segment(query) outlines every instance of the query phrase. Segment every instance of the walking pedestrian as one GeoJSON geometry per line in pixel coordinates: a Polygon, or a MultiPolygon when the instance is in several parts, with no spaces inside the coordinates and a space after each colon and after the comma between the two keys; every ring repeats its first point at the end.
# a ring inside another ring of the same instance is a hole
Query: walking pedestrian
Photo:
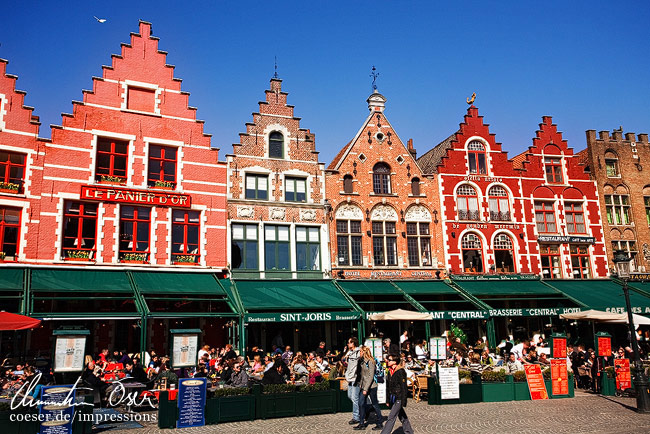
{"type": "Polygon", "coordinates": [[[405,434],[413,434],[413,430],[404,409],[407,402],[407,397],[406,374],[399,355],[390,355],[388,359],[388,364],[389,370],[387,380],[387,391],[389,395],[388,405],[390,406],[390,413],[382,431],[381,434],[391,434],[397,417],[402,424],[402,429],[405,434]]]}
{"type": "Polygon", "coordinates": [[[368,425],[366,419],[370,405],[366,405],[369,399],[375,411],[376,417],[376,425],[372,430],[381,430],[383,427],[383,421],[377,395],[377,383],[375,379],[375,375],[377,364],[368,347],[362,346],[360,350],[360,358],[358,364],[360,368],[358,372],[357,381],[360,389],[359,402],[359,423],[353,430],[365,430],[368,425]]]}
{"type": "Polygon", "coordinates": [[[358,346],[359,342],[356,337],[352,337],[348,340],[347,347],[347,351],[342,360],[347,362],[347,366],[345,376],[348,386],[347,394],[353,405],[352,418],[349,422],[350,425],[355,425],[360,423],[359,404],[359,397],[360,389],[358,385],[355,385],[357,381],[357,367],[360,355],[358,346]]]}

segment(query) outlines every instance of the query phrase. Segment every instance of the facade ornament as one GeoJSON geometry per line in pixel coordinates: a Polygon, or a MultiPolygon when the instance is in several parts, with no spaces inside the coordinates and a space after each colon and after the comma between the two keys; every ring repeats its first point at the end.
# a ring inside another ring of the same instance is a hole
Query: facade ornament
{"type": "Polygon", "coordinates": [[[421,205],[415,205],[408,208],[405,214],[405,221],[413,221],[430,222],[432,221],[431,214],[427,208],[421,205]]]}
{"type": "Polygon", "coordinates": [[[363,214],[362,210],[358,207],[352,204],[346,204],[348,203],[342,205],[337,209],[335,217],[336,219],[347,220],[363,220],[363,214]]]}
{"type": "Polygon", "coordinates": [[[471,97],[466,99],[467,104],[472,105],[474,102],[476,98],[476,93],[474,92],[471,97]]]}
{"type": "Polygon", "coordinates": [[[254,216],[254,207],[252,206],[238,206],[237,209],[237,217],[242,218],[253,218],[254,216]]]}
{"type": "Polygon", "coordinates": [[[300,210],[300,219],[304,221],[315,221],[316,219],[316,211],[312,209],[302,209],[304,210],[300,210]]]}
{"type": "Polygon", "coordinates": [[[269,218],[272,220],[283,220],[285,219],[286,211],[284,208],[270,208],[269,211],[269,218]]]}
{"type": "Polygon", "coordinates": [[[644,243],[643,246],[643,254],[646,261],[646,262],[650,263],[650,246],[647,244],[649,243],[644,243]]]}
{"type": "Polygon", "coordinates": [[[394,208],[387,205],[382,204],[375,207],[372,211],[371,216],[371,220],[392,221],[397,221],[398,217],[397,213],[394,208]]]}

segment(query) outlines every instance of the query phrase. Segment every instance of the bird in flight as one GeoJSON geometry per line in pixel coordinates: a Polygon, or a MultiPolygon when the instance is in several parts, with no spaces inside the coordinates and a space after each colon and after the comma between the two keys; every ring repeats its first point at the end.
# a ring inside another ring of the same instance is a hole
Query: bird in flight
{"type": "Polygon", "coordinates": [[[103,23],[107,21],[107,20],[103,18],[99,18],[95,16],[93,16],[99,23],[103,23]]]}

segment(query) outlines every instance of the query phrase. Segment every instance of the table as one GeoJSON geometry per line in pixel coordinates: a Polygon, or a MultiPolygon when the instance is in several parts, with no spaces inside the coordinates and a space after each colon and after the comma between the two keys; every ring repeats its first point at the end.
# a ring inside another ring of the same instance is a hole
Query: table
{"type": "MultiPolygon", "coordinates": [[[[126,396],[132,391],[136,391],[140,389],[146,389],[147,386],[145,384],[137,382],[124,382],[120,384],[124,387],[126,396]]],[[[127,413],[134,413],[131,408],[134,400],[132,399],[127,399],[126,409],[127,413]]],[[[138,396],[137,394],[134,396],[138,396]]]]}

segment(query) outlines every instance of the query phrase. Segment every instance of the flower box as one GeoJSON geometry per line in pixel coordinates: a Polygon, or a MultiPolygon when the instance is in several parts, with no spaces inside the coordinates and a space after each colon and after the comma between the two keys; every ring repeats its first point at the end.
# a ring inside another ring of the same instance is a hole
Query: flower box
{"type": "Polygon", "coordinates": [[[298,406],[297,411],[297,415],[311,415],[329,413],[336,413],[337,407],[336,390],[331,389],[332,385],[326,380],[320,383],[302,388],[297,392],[297,402],[298,406]]]}
{"type": "Polygon", "coordinates": [[[128,259],[121,259],[120,261],[121,263],[130,264],[144,264],[148,262],[144,260],[128,259]]]}
{"type": "Polygon", "coordinates": [[[129,263],[142,264],[147,262],[148,253],[123,253],[120,259],[121,264],[122,263],[129,263]]]}
{"type": "Polygon", "coordinates": [[[511,375],[505,375],[504,381],[487,381],[484,377],[481,383],[483,402],[500,402],[511,401],[515,399],[514,384],[513,379],[511,375]]]}
{"type": "Polygon", "coordinates": [[[125,185],[126,183],[126,178],[118,177],[119,176],[104,175],[100,175],[98,182],[103,184],[120,185],[125,185]]]}
{"type": "Polygon", "coordinates": [[[3,194],[15,194],[19,193],[19,189],[5,188],[1,188],[0,186],[0,193],[3,194]]]}
{"type": "Polygon", "coordinates": [[[266,419],[268,418],[289,417],[297,416],[297,393],[294,386],[290,384],[283,384],[279,385],[269,385],[263,386],[267,393],[262,393],[263,389],[258,386],[253,386],[253,393],[256,399],[255,410],[256,414],[256,418],[266,419]]]}
{"type": "Polygon", "coordinates": [[[255,419],[255,397],[251,395],[249,389],[245,388],[246,390],[237,391],[237,389],[222,389],[217,391],[233,392],[232,395],[219,396],[206,400],[205,415],[206,425],[212,424],[250,420],[255,419]]]}
{"type": "Polygon", "coordinates": [[[157,189],[170,190],[174,190],[175,188],[175,182],[163,181],[156,181],[153,187],[153,188],[157,189]]]}
{"type": "Polygon", "coordinates": [[[178,265],[199,265],[198,260],[198,256],[192,255],[173,255],[172,258],[173,264],[178,265]]]}
{"type": "Polygon", "coordinates": [[[439,382],[429,379],[428,384],[428,405],[435,405],[461,404],[470,403],[475,403],[482,402],[482,388],[480,379],[476,380],[472,383],[463,383],[459,384],[459,399],[441,399],[441,390],[439,382]]]}

